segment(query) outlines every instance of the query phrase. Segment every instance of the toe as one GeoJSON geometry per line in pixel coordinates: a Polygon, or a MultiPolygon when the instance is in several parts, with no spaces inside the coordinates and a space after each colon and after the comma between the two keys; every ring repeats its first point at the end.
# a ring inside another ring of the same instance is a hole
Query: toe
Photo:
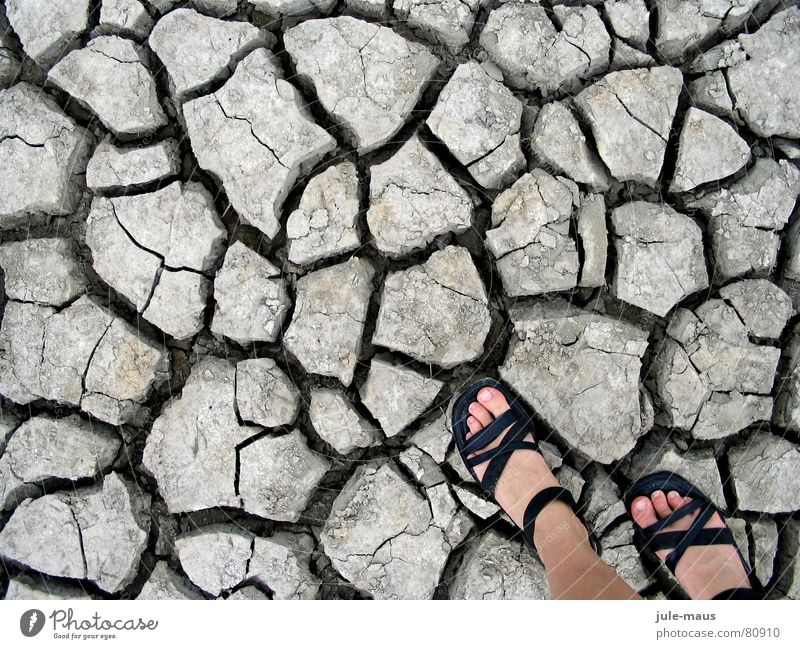
{"type": "Polygon", "coordinates": [[[475,434],[482,428],[482,424],[477,418],[473,416],[469,416],[467,419],[467,424],[469,431],[467,438],[468,438],[475,434]]]}
{"type": "Polygon", "coordinates": [[[641,496],[633,500],[631,513],[635,522],[643,529],[657,522],[657,516],[653,505],[650,499],[645,496],[641,496]]]}
{"type": "Polygon", "coordinates": [[[488,425],[493,420],[492,414],[483,406],[476,402],[470,403],[469,410],[470,414],[478,420],[482,426],[488,425]]]}
{"type": "Polygon", "coordinates": [[[659,518],[664,518],[670,515],[672,512],[664,492],[660,490],[651,493],[651,499],[659,518]]]}
{"type": "Polygon", "coordinates": [[[673,511],[678,509],[684,505],[684,499],[678,492],[673,490],[667,493],[667,500],[668,504],[673,511]]]}
{"type": "Polygon", "coordinates": [[[507,411],[510,407],[506,399],[502,393],[495,388],[485,387],[478,392],[478,399],[481,405],[487,409],[495,418],[507,411]]]}

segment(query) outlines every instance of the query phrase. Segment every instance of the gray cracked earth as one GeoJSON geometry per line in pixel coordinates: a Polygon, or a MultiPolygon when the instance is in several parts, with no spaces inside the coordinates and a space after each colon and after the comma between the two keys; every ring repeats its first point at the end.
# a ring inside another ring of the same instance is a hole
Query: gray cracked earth
{"type": "Polygon", "coordinates": [[[549,594],[542,566],[495,504],[482,497],[452,447],[447,414],[452,397],[479,376],[500,376],[536,411],[544,454],[603,542],[604,556],[632,586],[650,598],[670,594],[674,582],[638,551],[620,496],[633,479],[657,469],[675,470],[697,483],[727,515],[738,543],[773,597],[800,597],[800,220],[800,12],[794,2],[775,0],[530,2],[478,0],[100,0],[0,1],[0,259],[3,311],[0,333],[0,591],[7,598],[545,598],[549,594]]]}

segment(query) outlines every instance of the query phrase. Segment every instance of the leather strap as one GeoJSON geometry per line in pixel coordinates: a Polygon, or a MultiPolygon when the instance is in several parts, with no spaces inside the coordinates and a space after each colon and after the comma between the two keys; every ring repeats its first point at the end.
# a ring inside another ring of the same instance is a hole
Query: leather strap
{"type": "MultiPolygon", "coordinates": [[[[716,545],[723,545],[736,542],[731,532],[727,527],[721,528],[709,528],[703,529],[695,536],[693,544],[697,546],[716,545]]],[[[652,551],[669,550],[677,547],[686,534],[686,531],[673,531],[671,532],[663,532],[652,537],[645,545],[652,551]]]]}
{"type": "Polygon", "coordinates": [[[518,449],[514,445],[515,442],[522,442],[528,431],[528,422],[521,420],[516,420],[506,434],[498,447],[501,451],[499,452],[490,460],[481,482],[481,486],[489,493],[494,494],[497,483],[513,451],[518,449]]]}
{"type": "Polygon", "coordinates": [[[735,547],[735,541],[730,529],[726,527],[705,529],[706,525],[716,510],[712,504],[702,499],[696,499],[676,510],[668,516],[641,530],[650,538],[644,543],[652,551],[672,549],[664,562],[667,568],[674,574],[678,563],[689,547],[699,546],[733,544],[735,547]],[[683,518],[700,508],[698,515],[687,530],[683,531],[659,532],[664,528],[683,518]]]}
{"type": "Polygon", "coordinates": [[[695,539],[703,529],[715,512],[714,507],[706,502],[705,505],[693,522],[673,551],[666,557],[665,564],[674,575],[676,566],[687,549],[694,544],[695,539]]]}
{"type": "Polygon", "coordinates": [[[695,499],[676,510],[666,517],[647,527],[642,530],[646,535],[651,535],[681,519],[696,509],[698,509],[704,505],[706,501],[699,499],[695,499]]]}
{"type": "Polygon", "coordinates": [[[494,420],[489,424],[467,440],[464,446],[464,451],[465,456],[485,447],[495,440],[506,428],[517,420],[517,415],[511,408],[494,420]]]}
{"type": "Polygon", "coordinates": [[[516,450],[520,449],[524,449],[536,451],[540,450],[538,445],[534,442],[513,440],[512,441],[479,454],[472,457],[467,460],[467,465],[474,467],[505,453],[511,453],[516,450]]]}
{"type": "Polygon", "coordinates": [[[548,487],[539,492],[531,499],[526,508],[523,518],[523,534],[526,541],[532,549],[534,546],[534,530],[535,520],[545,506],[552,502],[557,500],[563,502],[575,510],[576,505],[570,492],[566,489],[562,487],[548,487]]]}

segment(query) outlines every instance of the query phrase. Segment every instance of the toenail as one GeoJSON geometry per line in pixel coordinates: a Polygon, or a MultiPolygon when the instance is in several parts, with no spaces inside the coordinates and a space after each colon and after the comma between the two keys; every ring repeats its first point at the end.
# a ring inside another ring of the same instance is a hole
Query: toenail
{"type": "Polygon", "coordinates": [[[468,425],[470,425],[475,424],[477,420],[474,417],[470,416],[467,420],[468,425]]]}
{"type": "Polygon", "coordinates": [[[673,498],[677,498],[681,496],[677,493],[679,492],[673,490],[669,492],[669,496],[673,498]]]}
{"type": "Polygon", "coordinates": [[[485,402],[490,400],[492,397],[492,395],[490,391],[486,389],[480,391],[478,395],[478,399],[485,402]]]}
{"type": "Polygon", "coordinates": [[[646,504],[647,504],[645,499],[640,499],[634,503],[634,506],[637,511],[642,511],[646,508],[646,504]]]}
{"type": "Polygon", "coordinates": [[[474,412],[476,408],[480,405],[475,402],[474,402],[469,405],[468,409],[470,412],[474,412]]]}
{"type": "Polygon", "coordinates": [[[664,496],[663,492],[657,491],[656,491],[651,494],[651,498],[660,498],[664,496]]]}

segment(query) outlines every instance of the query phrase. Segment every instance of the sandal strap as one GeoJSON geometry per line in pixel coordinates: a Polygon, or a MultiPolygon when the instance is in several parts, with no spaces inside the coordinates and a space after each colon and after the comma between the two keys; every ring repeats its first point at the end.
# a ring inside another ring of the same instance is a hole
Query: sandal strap
{"type": "Polygon", "coordinates": [[[647,527],[643,528],[642,532],[647,535],[651,535],[681,519],[695,510],[701,507],[705,504],[704,500],[697,498],[676,510],[666,517],[647,527]]]}
{"type": "Polygon", "coordinates": [[[687,549],[693,545],[695,540],[715,512],[715,508],[707,502],[704,507],[700,512],[675,548],[666,558],[665,564],[670,571],[674,574],[677,565],[687,549]]]}
{"type": "MultiPolygon", "coordinates": [[[[697,546],[716,545],[724,545],[736,542],[730,530],[726,527],[720,528],[707,528],[703,529],[695,536],[693,545],[697,546]]],[[[670,532],[663,532],[652,537],[645,545],[649,549],[653,551],[666,550],[670,550],[677,547],[683,539],[685,535],[686,531],[674,531],[670,532]]]]}
{"type": "Polygon", "coordinates": [[[570,492],[566,489],[562,487],[547,487],[535,495],[528,504],[524,513],[523,520],[523,534],[526,541],[532,549],[534,546],[534,530],[535,520],[545,506],[552,502],[557,500],[563,502],[575,510],[576,506],[575,502],[570,492]]]}
{"type": "Polygon", "coordinates": [[[465,456],[487,446],[492,442],[510,425],[518,419],[517,414],[511,409],[502,414],[481,430],[466,441],[463,451],[464,456],[465,456]]]}
{"type": "Polygon", "coordinates": [[[540,451],[539,445],[535,442],[513,440],[507,444],[504,444],[467,459],[467,465],[473,467],[506,453],[510,454],[519,449],[525,449],[535,451],[540,451]]]}
{"type": "MultiPolygon", "coordinates": [[[[496,454],[489,462],[487,468],[481,481],[481,485],[484,490],[493,495],[498,481],[511,455],[511,452],[502,452],[496,454]]],[[[528,432],[528,422],[523,420],[518,419],[513,424],[497,448],[512,451],[517,449],[510,446],[515,442],[521,442],[528,432]]]]}

